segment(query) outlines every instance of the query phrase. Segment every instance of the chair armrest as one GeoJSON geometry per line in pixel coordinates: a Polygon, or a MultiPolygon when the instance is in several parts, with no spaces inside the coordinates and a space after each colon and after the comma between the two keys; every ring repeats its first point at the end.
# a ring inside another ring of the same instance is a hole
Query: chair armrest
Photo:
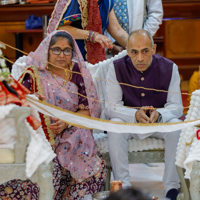
{"type": "Polygon", "coordinates": [[[7,116],[6,114],[6,118],[15,118],[15,125],[17,134],[17,138],[14,149],[15,155],[15,163],[25,163],[26,149],[29,142],[30,135],[29,134],[25,124],[25,120],[31,113],[31,111],[29,107],[18,107],[13,109],[12,109],[10,113],[7,116]]]}
{"type": "Polygon", "coordinates": [[[177,171],[181,184],[181,190],[179,194],[179,198],[180,197],[179,199],[183,199],[182,198],[181,196],[183,196],[184,199],[191,199],[190,195],[189,188],[190,183],[189,180],[184,178],[185,169],[182,168],[178,166],[176,166],[177,171]]]}

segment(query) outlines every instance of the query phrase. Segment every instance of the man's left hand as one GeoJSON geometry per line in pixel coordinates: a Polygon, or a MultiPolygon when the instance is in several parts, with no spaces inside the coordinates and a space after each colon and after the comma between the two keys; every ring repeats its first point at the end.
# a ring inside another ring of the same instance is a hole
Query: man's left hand
{"type": "Polygon", "coordinates": [[[159,114],[159,112],[155,110],[151,111],[150,112],[150,122],[149,120],[150,123],[154,123],[158,120],[159,114]]]}

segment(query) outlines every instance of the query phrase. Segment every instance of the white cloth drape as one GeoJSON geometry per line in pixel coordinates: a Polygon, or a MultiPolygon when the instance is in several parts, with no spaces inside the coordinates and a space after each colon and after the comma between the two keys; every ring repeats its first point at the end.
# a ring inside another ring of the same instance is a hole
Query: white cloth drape
{"type": "MultiPolygon", "coordinates": [[[[41,127],[35,131],[29,124],[29,123],[25,121],[26,126],[29,132],[31,140],[27,148],[26,157],[26,176],[30,178],[37,169],[39,165],[43,163],[48,164],[56,155],[53,151],[48,141],[47,140],[42,128],[41,127]]],[[[17,135],[15,127],[14,119],[10,118],[5,118],[6,115],[10,113],[10,112],[14,107],[18,107],[18,106],[14,104],[4,106],[0,106],[0,125],[2,121],[3,122],[5,122],[0,130],[0,148],[9,149],[14,149],[14,145],[16,141],[17,137],[17,135]]],[[[40,120],[39,115],[36,111],[32,109],[32,115],[40,120]]]]}
{"type": "Polygon", "coordinates": [[[14,145],[16,141],[16,135],[15,122],[14,118],[5,118],[6,114],[7,116],[13,108],[17,106],[13,104],[10,104],[6,106],[0,106],[0,114],[1,112],[0,119],[0,149],[9,149],[13,150],[14,149],[14,145]]]}
{"type": "Polygon", "coordinates": [[[59,118],[60,119],[66,121],[70,124],[74,124],[86,127],[92,129],[104,130],[107,131],[119,133],[131,133],[144,134],[154,132],[170,132],[193,126],[199,124],[200,124],[200,119],[193,121],[178,123],[149,124],[131,123],[122,123],[112,122],[108,120],[99,119],[97,118],[93,118],[78,114],[65,110],[58,109],[54,107],[49,104],[44,104],[27,96],[27,100],[31,106],[32,107],[36,109],[38,111],[46,115],[59,118]]]}

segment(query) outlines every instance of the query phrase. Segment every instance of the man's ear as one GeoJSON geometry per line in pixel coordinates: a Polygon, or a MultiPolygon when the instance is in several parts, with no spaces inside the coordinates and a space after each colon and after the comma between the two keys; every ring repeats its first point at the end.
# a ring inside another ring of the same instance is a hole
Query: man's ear
{"type": "Polygon", "coordinates": [[[153,51],[153,56],[156,52],[157,45],[155,43],[152,49],[153,51]]]}

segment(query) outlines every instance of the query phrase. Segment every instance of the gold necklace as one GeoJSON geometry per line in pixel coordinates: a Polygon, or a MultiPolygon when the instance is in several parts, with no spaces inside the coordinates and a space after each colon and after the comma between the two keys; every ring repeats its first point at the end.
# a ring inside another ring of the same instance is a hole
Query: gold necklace
{"type": "MultiPolygon", "coordinates": [[[[70,70],[71,71],[71,67],[70,65],[69,69],[64,69],[65,73],[65,78],[64,76],[63,82],[64,82],[62,87],[65,87],[67,80],[67,71],[70,70]]],[[[57,82],[53,73],[50,67],[48,67],[51,74],[54,80],[57,82]]],[[[70,81],[72,78],[72,72],[69,73],[71,73],[71,74],[68,80],[70,81]]],[[[72,62],[69,64],[72,65],[72,62]]]]}

